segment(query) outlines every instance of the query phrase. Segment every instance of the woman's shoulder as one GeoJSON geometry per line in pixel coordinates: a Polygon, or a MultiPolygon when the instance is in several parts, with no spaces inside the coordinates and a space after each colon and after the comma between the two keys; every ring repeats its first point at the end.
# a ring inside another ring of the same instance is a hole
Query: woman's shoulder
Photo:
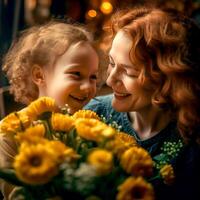
{"type": "MultiPolygon", "coordinates": [[[[183,164],[185,166],[192,166],[194,170],[195,169],[199,171],[200,163],[200,145],[196,143],[191,143],[193,144],[189,144],[184,147],[182,152],[180,154],[177,160],[177,165],[178,163],[179,168],[183,168],[183,164]]],[[[200,176],[200,171],[199,174],[200,176]]]]}

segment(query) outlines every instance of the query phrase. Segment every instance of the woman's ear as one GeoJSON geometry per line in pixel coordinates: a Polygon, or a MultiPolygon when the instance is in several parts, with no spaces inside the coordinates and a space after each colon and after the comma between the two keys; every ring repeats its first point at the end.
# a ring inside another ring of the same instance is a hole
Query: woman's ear
{"type": "Polygon", "coordinates": [[[39,86],[43,85],[45,82],[45,78],[44,71],[42,67],[38,65],[34,65],[32,68],[31,72],[31,76],[34,83],[39,86]]]}

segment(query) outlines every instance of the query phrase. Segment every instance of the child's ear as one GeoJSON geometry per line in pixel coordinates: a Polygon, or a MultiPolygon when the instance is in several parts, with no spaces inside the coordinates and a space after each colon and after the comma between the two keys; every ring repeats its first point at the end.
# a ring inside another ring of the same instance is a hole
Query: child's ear
{"type": "Polygon", "coordinates": [[[32,68],[31,73],[32,79],[35,84],[39,86],[43,85],[45,82],[45,78],[44,71],[42,67],[38,65],[34,65],[32,68]]]}

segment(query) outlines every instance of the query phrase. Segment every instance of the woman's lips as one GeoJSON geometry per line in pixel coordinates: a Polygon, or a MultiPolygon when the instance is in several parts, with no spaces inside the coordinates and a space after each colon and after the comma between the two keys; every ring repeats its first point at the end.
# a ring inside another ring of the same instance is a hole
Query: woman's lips
{"type": "Polygon", "coordinates": [[[114,95],[116,99],[122,100],[130,96],[130,94],[124,93],[114,92],[114,95]]]}

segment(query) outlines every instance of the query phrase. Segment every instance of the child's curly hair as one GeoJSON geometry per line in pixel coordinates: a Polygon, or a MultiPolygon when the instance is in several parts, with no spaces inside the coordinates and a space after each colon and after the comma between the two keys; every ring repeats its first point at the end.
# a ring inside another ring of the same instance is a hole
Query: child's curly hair
{"type": "Polygon", "coordinates": [[[51,21],[44,25],[36,26],[28,29],[21,33],[19,39],[14,42],[6,55],[4,59],[3,66],[3,71],[5,71],[10,83],[10,92],[14,94],[15,100],[24,104],[28,104],[32,101],[38,98],[38,88],[32,80],[31,75],[31,70],[33,65],[38,65],[44,67],[53,66],[57,58],[65,53],[69,46],[80,41],[87,41],[92,44],[93,40],[91,35],[86,29],[81,26],[77,24],[67,24],[63,22],[51,21]]]}

